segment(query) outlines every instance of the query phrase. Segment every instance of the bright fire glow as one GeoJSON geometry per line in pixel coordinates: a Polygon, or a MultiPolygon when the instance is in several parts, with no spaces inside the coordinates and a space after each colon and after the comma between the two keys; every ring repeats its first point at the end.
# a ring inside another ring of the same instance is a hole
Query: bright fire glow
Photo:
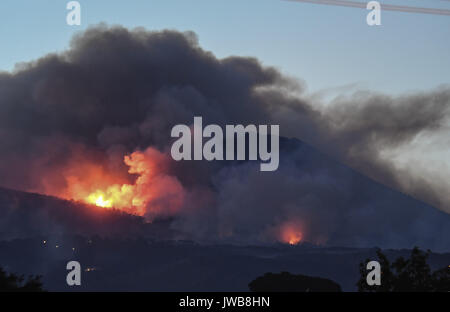
{"type": "Polygon", "coordinates": [[[299,224],[291,223],[287,223],[282,226],[280,230],[280,240],[285,243],[287,243],[291,245],[296,245],[302,241],[303,239],[303,234],[298,225],[299,224]]]}
{"type": "Polygon", "coordinates": [[[120,184],[116,183],[103,188],[96,189],[84,196],[83,195],[84,192],[79,192],[76,196],[87,203],[96,205],[105,208],[112,208],[130,210],[137,214],[142,215],[145,213],[145,206],[152,198],[152,192],[150,188],[146,188],[153,177],[152,174],[154,168],[154,164],[151,158],[143,152],[135,152],[130,155],[125,156],[124,159],[125,164],[130,167],[128,173],[139,175],[134,184],[120,184]]]}
{"type": "Polygon", "coordinates": [[[105,208],[113,208],[139,215],[174,215],[180,208],[184,201],[184,189],[176,177],[167,174],[167,156],[155,149],[149,148],[144,151],[137,151],[125,156],[123,160],[128,167],[129,177],[135,177],[134,183],[126,183],[127,178],[122,174],[106,169],[97,163],[77,161],[61,171],[68,185],[63,191],[47,193],[64,198],[83,202],[105,208]]]}
{"type": "Polygon", "coordinates": [[[89,195],[86,200],[88,203],[97,205],[97,206],[105,208],[111,208],[112,206],[112,201],[110,200],[104,200],[104,194],[100,194],[104,192],[98,191],[94,193],[89,195]]]}

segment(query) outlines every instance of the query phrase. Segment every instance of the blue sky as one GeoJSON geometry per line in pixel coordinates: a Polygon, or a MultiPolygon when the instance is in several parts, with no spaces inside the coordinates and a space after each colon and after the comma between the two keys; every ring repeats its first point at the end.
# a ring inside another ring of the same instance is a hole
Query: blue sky
{"type": "MultiPolygon", "coordinates": [[[[299,3],[277,0],[136,0],[132,1],[104,0],[80,0],[82,8],[82,26],[70,26],[66,25],[66,0],[1,0],[0,5],[0,70],[12,70],[16,63],[35,59],[49,52],[62,51],[68,47],[72,35],[76,32],[101,22],[111,25],[119,24],[128,27],[142,26],[152,30],[164,29],[191,30],[197,33],[201,46],[222,58],[231,55],[255,56],[265,64],[275,66],[285,73],[304,80],[310,92],[348,85],[394,94],[432,89],[440,85],[450,83],[450,16],[427,15],[396,12],[382,12],[382,26],[370,27],[365,23],[367,11],[362,9],[299,3]]],[[[443,8],[450,9],[450,2],[441,0],[381,0],[380,3],[443,8]]]]}

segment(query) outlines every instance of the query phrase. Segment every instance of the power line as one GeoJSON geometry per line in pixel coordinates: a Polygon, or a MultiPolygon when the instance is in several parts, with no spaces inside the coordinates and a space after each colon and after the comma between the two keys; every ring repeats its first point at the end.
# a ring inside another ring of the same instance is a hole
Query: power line
{"type": "MultiPolygon", "coordinates": [[[[382,10],[403,12],[414,13],[426,14],[443,15],[450,16],[450,10],[444,9],[430,8],[416,7],[396,5],[380,4],[382,10]]],[[[284,1],[300,2],[317,4],[328,5],[342,6],[349,7],[361,8],[366,9],[367,3],[358,2],[354,1],[342,0],[286,0],[284,1]]],[[[450,1],[450,0],[443,0],[446,1],[450,1]]]]}

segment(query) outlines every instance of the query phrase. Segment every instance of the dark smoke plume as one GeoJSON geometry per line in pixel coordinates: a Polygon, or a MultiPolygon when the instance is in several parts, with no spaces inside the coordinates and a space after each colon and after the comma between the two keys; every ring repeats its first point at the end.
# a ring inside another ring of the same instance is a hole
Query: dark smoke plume
{"type": "MultiPolygon", "coordinates": [[[[282,137],[296,138],[318,148],[328,155],[382,183],[449,212],[450,200],[441,194],[429,178],[416,176],[412,171],[399,169],[383,155],[383,151],[405,147],[420,135],[443,130],[449,115],[450,89],[446,87],[425,93],[397,97],[361,92],[347,98],[339,98],[324,109],[309,99],[297,82],[284,76],[274,68],[262,66],[255,58],[233,57],[219,59],[201,48],[194,33],[170,31],[152,32],[141,29],[130,30],[120,27],[96,26],[74,37],[69,50],[59,54],[50,54],[32,62],[21,64],[13,73],[0,73],[0,186],[55,195],[66,192],[68,177],[79,179],[85,174],[108,176],[112,172],[126,183],[133,180],[123,162],[123,155],[152,148],[166,154],[171,149],[170,130],[176,124],[192,124],[193,116],[202,116],[205,124],[279,124],[282,137]],[[93,164],[101,164],[101,168],[92,170],[93,164]]],[[[363,246],[373,244],[388,246],[408,246],[425,234],[424,244],[442,249],[447,243],[435,236],[437,230],[445,237],[449,237],[448,216],[418,201],[385,188],[314,150],[304,143],[285,140],[280,169],[273,173],[260,173],[252,162],[233,165],[223,162],[178,162],[162,160],[163,165],[157,181],[172,181],[182,185],[184,202],[174,226],[201,239],[226,239],[243,242],[264,242],[275,240],[280,226],[287,222],[296,222],[304,233],[306,240],[319,243],[363,246]],[[388,221],[384,220],[387,212],[393,217],[388,221]]],[[[159,203],[163,208],[165,200],[159,203]]]]}

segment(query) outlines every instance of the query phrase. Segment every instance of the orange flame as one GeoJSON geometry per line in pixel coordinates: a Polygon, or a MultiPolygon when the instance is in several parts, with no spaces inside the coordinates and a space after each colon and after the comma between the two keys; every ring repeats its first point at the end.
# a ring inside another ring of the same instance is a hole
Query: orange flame
{"type": "Polygon", "coordinates": [[[47,193],[64,198],[83,202],[105,208],[113,208],[139,215],[172,215],[180,209],[184,201],[184,189],[176,177],[168,175],[165,171],[167,166],[167,156],[152,147],[142,152],[138,151],[124,157],[124,162],[129,168],[128,173],[137,177],[134,183],[126,183],[123,176],[109,172],[100,165],[91,162],[75,163],[62,171],[67,187],[61,192],[56,191],[47,193]]]}
{"type": "Polygon", "coordinates": [[[292,245],[296,245],[302,241],[303,239],[303,234],[298,224],[294,223],[286,223],[281,227],[280,232],[280,241],[292,245]]]}

